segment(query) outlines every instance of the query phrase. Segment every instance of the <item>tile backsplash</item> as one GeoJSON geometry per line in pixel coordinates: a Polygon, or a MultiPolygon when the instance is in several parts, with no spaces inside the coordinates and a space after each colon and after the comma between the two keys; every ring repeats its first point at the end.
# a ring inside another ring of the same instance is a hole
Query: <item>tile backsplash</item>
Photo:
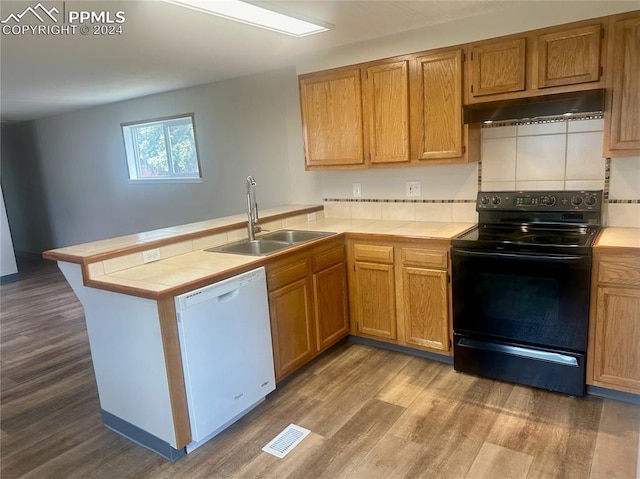
{"type": "Polygon", "coordinates": [[[605,207],[605,224],[609,226],[640,227],[640,158],[612,158],[608,169],[606,159],[602,157],[604,120],[600,117],[587,119],[561,120],[534,123],[518,122],[502,122],[498,124],[484,126],[482,130],[480,187],[482,191],[517,190],[579,190],[584,189],[603,190],[608,201],[605,207]]]}
{"type": "Polygon", "coordinates": [[[593,116],[579,119],[549,119],[536,122],[516,121],[482,125],[481,160],[479,164],[445,165],[377,170],[358,170],[323,173],[323,192],[327,217],[429,221],[476,222],[475,199],[477,191],[524,190],[603,190],[606,198],[604,223],[609,226],[640,227],[640,157],[604,159],[602,155],[604,119],[593,116]],[[422,180],[422,196],[418,199],[407,199],[404,195],[404,183],[408,180],[422,180]],[[362,183],[363,197],[355,199],[350,197],[352,182],[362,183]]]}
{"type": "Polygon", "coordinates": [[[604,189],[605,171],[605,161],[602,155],[603,127],[603,118],[570,121],[566,120],[535,123],[517,123],[486,127],[482,128],[482,166],[481,187],[482,191],[520,190],[604,189]]]}

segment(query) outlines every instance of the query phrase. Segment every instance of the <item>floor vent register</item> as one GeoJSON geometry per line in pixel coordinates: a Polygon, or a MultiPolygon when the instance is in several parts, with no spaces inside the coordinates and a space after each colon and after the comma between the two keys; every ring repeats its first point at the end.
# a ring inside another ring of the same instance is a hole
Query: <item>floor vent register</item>
{"type": "Polygon", "coordinates": [[[310,431],[294,424],[290,424],[279,434],[265,446],[264,446],[262,450],[279,458],[283,458],[311,432],[310,431]]]}

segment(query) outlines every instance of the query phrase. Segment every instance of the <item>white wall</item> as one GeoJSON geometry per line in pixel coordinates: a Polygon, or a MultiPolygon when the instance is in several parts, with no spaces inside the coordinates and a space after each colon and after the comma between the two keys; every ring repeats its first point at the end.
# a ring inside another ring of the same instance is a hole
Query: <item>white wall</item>
{"type": "Polygon", "coordinates": [[[15,274],[18,272],[12,240],[7,217],[4,200],[4,196],[0,186],[0,201],[1,205],[0,212],[0,277],[3,277],[15,274]]]}
{"type": "MultiPolygon", "coordinates": [[[[49,244],[37,245],[25,241],[15,248],[39,253],[34,247],[58,247],[244,212],[245,178],[250,174],[256,178],[259,205],[263,208],[284,204],[317,201],[321,198],[315,188],[314,174],[305,172],[301,137],[296,74],[291,68],[142,98],[57,116],[32,122],[35,162],[40,170],[50,237],[49,244]],[[203,181],[198,184],[129,184],[120,123],[189,112],[194,112],[203,181]]],[[[10,216],[11,221],[28,223],[31,218],[16,211],[17,218],[10,216]]],[[[9,168],[18,169],[15,157],[9,168]]],[[[47,237],[47,231],[39,231],[40,235],[47,237]]]]}

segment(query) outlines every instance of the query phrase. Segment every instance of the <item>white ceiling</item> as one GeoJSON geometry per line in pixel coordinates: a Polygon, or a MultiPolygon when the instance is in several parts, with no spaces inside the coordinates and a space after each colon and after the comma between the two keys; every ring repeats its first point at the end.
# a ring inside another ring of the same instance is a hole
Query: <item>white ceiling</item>
{"type": "MultiPolygon", "coordinates": [[[[29,120],[108,103],[294,65],[297,59],[310,53],[462,18],[500,11],[508,0],[406,1],[269,1],[262,4],[317,19],[335,26],[330,31],[302,38],[294,38],[209,15],[160,1],[69,1],[43,2],[46,7],[58,6],[60,10],[126,12],[122,35],[104,36],[82,35],[0,35],[0,115],[3,121],[29,120]]],[[[20,13],[38,2],[16,2],[1,0],[0,19],[5,20],[10,13],[20,13]]],[[[22,23],[38,24],[28,14],[23,18],[22,23]]]]}

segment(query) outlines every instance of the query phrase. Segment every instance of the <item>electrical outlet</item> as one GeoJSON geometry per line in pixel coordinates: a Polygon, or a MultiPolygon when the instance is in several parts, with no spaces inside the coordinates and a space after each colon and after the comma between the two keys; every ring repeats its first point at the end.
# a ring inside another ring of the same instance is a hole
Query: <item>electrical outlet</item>
{"type": "Polygon", "coordinates": [[[421,195],[421,182],[419,181],[407,181],[406,184],[406,196],[409,197],[420,197],[421,195]]]}
{"type": "Polygon", "coordinates": [[[143,251],[142,256],[143,254],[143,263],[147,263],[160,260],[160,252],[159,248],[143,251]]]}
{"type": "Polygon", "coordinates": [[[359,183],[353,183],[353,197],[361,197],[361,184],[359,183]]]}
{"type": "Polygon", "coordinates": [[[307,214],[307,221],[309,222],[316,221],[316,212],[307,214]]]}

